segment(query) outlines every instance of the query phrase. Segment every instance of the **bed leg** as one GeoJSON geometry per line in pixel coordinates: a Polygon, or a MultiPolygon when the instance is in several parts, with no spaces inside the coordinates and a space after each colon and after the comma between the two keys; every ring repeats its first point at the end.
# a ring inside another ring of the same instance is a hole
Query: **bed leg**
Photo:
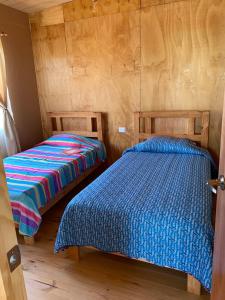
{"type": "Polygon", "coordinates": [[[24,243],[27,245],[34,245],[35,242],[34,237],[24,236],[24,243]]]}
{"type": "Polygon", "coordinates": [[[201,295],[201,285],[199,281],[192,276],[190,275],[188,275],[187,280],[187,290],[188,292],[196,295],[199,296],[201,295]]]}
{"type": "Polygon", "coordinates": [[[71,257],[71,258],[75,259],[75,261],[79,262],[80,258],[80,247],[76,246],[75,247],[71,247],[66,250],[66,255],[67,257],[71,257]]]}

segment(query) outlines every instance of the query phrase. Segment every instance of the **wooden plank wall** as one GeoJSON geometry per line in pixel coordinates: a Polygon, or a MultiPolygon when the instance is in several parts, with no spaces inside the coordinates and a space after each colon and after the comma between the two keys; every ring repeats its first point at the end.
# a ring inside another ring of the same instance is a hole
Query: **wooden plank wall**
{"type": "Polygon", "coordinates": [[[88,0],[74,0],[74,1],[52,8],[30,16],[33,45],[38,86],[43,121],[45,132],[47,127],[46,111],[78,110],[85,111],[104,111],[106,137],[109,155],[112,160],[116,159],[126,147],[131,145],[134,111],[190,109],[211,110],[210,141],[210,148],[218,154],[219,148],[223,95],[225,83],[225,0],[99,0],[95,2],[88,0]],[[118,134],[118,126],[127,127],[128,132],[124,134],[118,134]]]}

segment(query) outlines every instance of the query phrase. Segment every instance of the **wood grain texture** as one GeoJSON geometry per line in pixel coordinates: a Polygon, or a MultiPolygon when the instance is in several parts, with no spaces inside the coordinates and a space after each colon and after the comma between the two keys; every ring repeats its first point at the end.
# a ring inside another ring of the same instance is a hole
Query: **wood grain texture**
{"type": "Polygon", "coordinates": [[[63,6],[61,5],[59,6],[55,6],[47,9],[38,13],[30,14],[29,18],[31,24],[36,23],[40,25],[38,26],[48,26],[52,25],[63,24],[64,22],[64,17],[63,6]]]}
{"type": "Polygon", "coordinates": [[[74,111],[75,112],[51,112],[47,113],[49,120],[49,126],[48,130],[49,132],[49,136],[56,134],[67,133],[65,132],[77,134],[86,137],[99,139],[97,140],[104,142],[103,137],[104,133],[103,131],[102,112],[84,112],[78,111],[80,112],[74,111]],[[84,127],[80,127],[80,120],[83,119],[84,127]],[[68,120],[70,122],[64,122],[68,120]],[[77,129],[77,123],[79,126],[77,129]]]}
{"type": "Polygon", "coordinates": [[[209,112],[205,111],[187,111],[184,110],[180,111],[170,111],[136,112],[134,114],[134,136],[133,145],[154,136],[170,136],[180,138],[186,138],[191,140],[195,142],[200,146],[207,149],[208,147],[208,139],[209,117],[209,112]]]}
{"type": "Polygon", "coordinates": [[[51,26],[39,26],[35,24],[32,24],[32,31],[33,47],[36,73],[39,95],[39,99],[42,117],[44,134],[46,138],[48,135],[48,120],[46,112],[55,111],[72,111],[72,70],[69,66],[67,58],[67,53],[65,35],[65,26],[62,24],[51,26]]]}
{"type": "Polygon", "coordinates": [[[218,154],[219,152],[221,119],[222,109],[223,92],[225,84],[225,42],[224,38],[225,26],[225,1],[221,0],[211,0],[207,1],[201,0],[190,0],[146,8],[142,10],[141,24],[142,36],[142,64],[143,68],[142,77],[142,88],[141,111],[184,109],[210,110],[211,119],[210,126],[210,148],[218,154]],[[149,36],[149,30],[151,27],[151,36],[149,36]]]}
{"type": "MultiPolygon", "coordinates": [[[[186,1],[184,0],[125,0],[98,0],[96,6],[97,6],[96,11],[98,11],[97,15],[102,12],[105,14],[108,14],[114,12],[121,12],[125,10],[131,10],[136,9],[137,5],[139,6],[142,1],[142,7],[156,5],[171,3],[171,2],[186,1]]],[[[28,13],[34,13],[65,3],[72,2],[67,0],[22,0],[24,1],[18,0],[0,0],[0,3],[25,12],[28,13]]],[[[86,17],[95,15],[96,13],[91,12],[91,7],[93,7],[93,4],[91,0],[74,0],[74,6],[69,4],[67,7],[68,8],[67,13],[74,16],[77,15],[81,15],[86,17]],[[76,10],[75,14],[70,12],[71,8],[76,10]],[[86,13],[84,12],[86,9],[86,13]]]]}
{"type": "Polygon", "coordinates": [[[187,278],[187,288],[188,292],[194,294],[198,296],[201,295],[201,286],[200,282],[193,277],[194,276],[188,275],[187,278]]]}
{"type": "Polygon", "coordinates": [[[142,8],[152,6],[163,5],[176,2],[185,1],[189,1],[187,0],[141,0],[141,6],[142,8]]]}
{"type": "Polygon", "coordinates": [[[73,22],[65,23],[66,29],[67,50],[69,63],[73,71],[73,82],[74,82],[72,95],[73,103],[73,108],[78,111],[87,110],[100,111],[105,112],[106,120],[106,141],[109,149],[115,153],[113,159],[117,158],[120,154],[122,150],[130,144],[129,135],[132,130],[132,110],[139,107],[139,103],[138,99],[140,86],[138,65],[140,61],[140,44],[139,40],[140,30],[138,13],[132,12],[106,16],[73,22]],[[118,134],[118,127],[124,125],[128,130],[128,134],[122,135],[118,134]]]}
{"type": "Polygon", "coordinates": [[[75,0],[71,2],[68,2],[70,3],[64,5],[64,11],[65,21],[67,22],[74,21],[82,19],[90,18],[96,16],[106,15],[116,13],[120,12],[119,11],[119,1],[117,0],[102,0],[95,2],[91,0],[75,0]]]}
{"type": "MultiPolygon", "coordinates": [[[[205,110],[210,111],[210,149],[219,154],[221,120],[222,116],[223,91],[225,84],[225,0],[184,0],[180,1],[168,0],[151,0],[133,1],[100,0],[95,8],[90,0],[71,1],[63,5],[64,24],[44,26],[39,17],[32,23],[32,35],[39,94],[44,128],[46,128],[46,112],[51,111],[74,110],[79,111],[103,111],[106,125],[107,145],[111,161],[119,157],[124,148],[131,145],[132,141],[133,121],[132,115],[134,111],[173,110],[205,110]],[[127,134],[118,134],[118,126],[127,127],[127,134]]],[[[50,13],[49,22],[45,19],[46,24],[61,22],[61,17],[53,17],[50,13]]]]}
{"type": "Polygon", "coordinates": [[[88,0],[75,0],[67,3],[44,10],[40,12],[31,14],[30,17],[31,23],[38,23],[42,26],[52,25],[59,24],[64,22],[68,22],[99,16],[109,15],[122,12],[127,12],[140,9],[141,4],[141,0],[100,0],[96,1],[88,0]],[[63,19],[62,16],[62,10],[63,12],[63,19]]]}
{"type": "Polygon", "coordinates": [[[56,5],[68,2],[68,0],[0,0],[0,3],[18,10],[20,10],[27,13],[32,13],[41,11],[53,6],[57,6],[56,5]]]}
{"type": "Polygon", "coordinates": [[[35,238],[33,237],[24,236],[24,243],[27,245],[34,245],[35,242],[35,238]]]}
{"type": "MultiPolygon", "coordinates": [[[[225,273],[224,275],[225,261],[224,253],[225,245],[224,231],[225,225],[225,217],[224,219],[225,211],[225,191],[218,188],[217,190],[216,213],[215,231],[214,248],[213,271],[212,297],[210,298],[213,300],[219,300],[224,297],[225,289],[225,273]]],[[[220,158],[219,167],[219,175],[225,175],[225,94],[224,97],[223,117],[222,121],[221,142],[220,158]]]]}
{"type": "Polygon", "coordinates": [[[32,35],[39,93],[45,132],[47,127],[46,111],[99,111],[104,112],[106,141],[109,154],[113,159],[118,158],[124,148],[128,147],[131,143],[132,121],[132,112],[140,109],[139,93],[140,89],[140,72],[139,68],[140,60],[140,22],[139,13],[134,11],[129,13],[122,13],[93,18],[84,19],[73,22],[66,22],[65,25],[43,26],[32,25],[32,35]],[[122,135],[118,133],[118,126],[126,126],[128,130],[127,134],[122,135]]]}

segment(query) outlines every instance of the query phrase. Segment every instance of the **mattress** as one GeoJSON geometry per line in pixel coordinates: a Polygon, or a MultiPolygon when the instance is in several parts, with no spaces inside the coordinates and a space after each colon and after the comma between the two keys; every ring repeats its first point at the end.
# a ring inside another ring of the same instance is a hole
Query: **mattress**
{"type": "Polygon", "coordinates": [[[72,246],[92,246],[106,252],[117,252],[132,258],[144,259],[159,266],[167,267],[180,270],[197,278],[206,289],[211,290],[212,260],[212,252],[214,231],[211,222],[212,197],[210,191],[206,185],[207,180],[211,177],[212,161],[207,151],[203,150],[188,142],[182,140],[177,143],[162,139],[155,141],[140,144],[126,151],[123,156],[90,185],[82,191],[68,204],[61,221],[55,245],[56,252],[72,246]]]}
{"type": "Polygon", "coordinates": [[[10,157],[4,159],[4,165],[6,173],[7,182],[14,221],[18,225],[20,234],[28,236],[34,236],[37,232],[41,223],[42,219],[39,209],[46,207],[59,192],[88,169],[94,166],[100,162],[106,160],[106,154],[104,146],[101,142],[77,136],[73,136],[76,142],[75,147],[69,143],[64,142],[68,140],[68,136],[63,135],[63,141],[58,138],[54,140],[50,139],[33,148],[10,157]]]}

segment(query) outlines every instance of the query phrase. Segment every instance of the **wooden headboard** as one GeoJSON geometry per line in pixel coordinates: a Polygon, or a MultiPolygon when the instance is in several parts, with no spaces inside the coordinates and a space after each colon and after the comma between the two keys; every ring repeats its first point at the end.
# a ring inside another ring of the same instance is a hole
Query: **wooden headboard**
{"type": "Polygon", "coordinates": [[[136,144],[152,136],[170,136],[183,138],[187,138],[198,143],[201,147],[208,148],[209,117],[209,111],[153,111],[151,112],[136,112],[134,115],[134,135],[133,144],[136,144]]]}
{"type": "Polygon", "coordinates": [[[72,133],[87,137],[94,138],[99,139],[97,140],[103,141],[103,134],[102,117],[102,113],[98,112],[51,112],[47,113],[49,120],[49,135],[53,135],[63,133],[72,133]],[[74,121],[74,123],[78,123],[82,119],[85,128],[81,129],[75,129],[75,124],[71,121],[74,121]],[[68,121],[69,119],[71,124],[69,129],[64,127],[64,121],[68,121]]]}

